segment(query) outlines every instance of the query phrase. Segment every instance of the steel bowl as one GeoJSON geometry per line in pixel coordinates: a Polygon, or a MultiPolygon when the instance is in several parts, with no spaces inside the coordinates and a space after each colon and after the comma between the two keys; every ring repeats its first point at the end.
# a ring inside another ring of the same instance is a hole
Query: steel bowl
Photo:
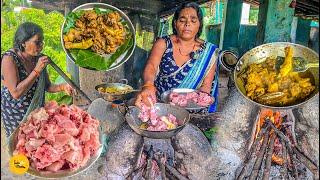
{"type": "MultiPolygon", "coordinates": [[[[101,144],[95,155],[91,156],[87,162],[86,165],[74,171],[68,170],[62,170],[57,172],[45,171],[39,171],[36,169],[30,166],[27,172],[25,172],[33,176],[43,178],[49,179],[53,179],[73,176],[85,171],[88,169],[97,161],[101,154],[103,149],[103,135],[102,128],[103,127],[99,126],[99,139],[101,144]]],[[[9,155],[12,156],[18,141],[18,134],[20,126],[23,123],[20,123],[20,124],[9,138],[9,155]]]]}
{"type": "MultiPolygon", "coordinates": [[[[118,12],[122,18],[127,24],[129,28],[129,30],[132,34],[133,42],[133,46],[122,54],[109,68],[105,70],[106,72],[115,69],[120,66],[124,63],[130,58],[133,53],[136,46],[135,31],[135,29],[130,19],[124,12],[117,8],[111,5],[103,3],[87,3],[79,6],[72,10],[72,12],[75,12],[81,10],[91,10],[94,8],[106,9],[118,12]]],[[[66,23],[66,19],[65,19],[62,25],[61,30],[61,42],[63,49],[67,55],[67,57],[73,61],[74,62],[76,62],[75,58],[73,57],[68,49],[66,49],[64,44],[63,37],[64,33],[63,32],[64,27],[66,23]]],[[[81,67],[86,69],[93,70],[86,67],[81,67]]]]}
{"type": "Polygon", "coordinates": [[[188,111],[182,108],[168,104],[160,103],[155,103],[154,107],[158,116],[167,116],[169,113],[175,116],[179,122],[177,123],[180,124],[177,128],[168,130],[166,131],[149,131],[145,129],[141,129],[140,126],[142,122],[138,116],[141,110],[137,107],[133,106],[128,107],[128,109],[125,115],[125,118],[130,127],[138,134],[149,138],[158,139],[166,139],[170,138],[175,135],[182,130],[189,121],[190,119],[190,115],[188,111]]]}
{"type": "Polygon", "coordinates": [[[100,84],[96,86],[95,85],[95,89],[99,94],[102,98],[109,102],[118,101],[116,100],[122,101],[127,100],[133,97],[135,92],[132,86],[131,86],[127,84],[129,82],[125,79],[121,79],[119,83],[109,83],[100,84]],[[124,90],[129,91],[125,93],[108,93],[102,92],[97,89],[102,88],[106,88],[108,87],[113,87],[117,89],[119,89],[119,91],[124,90]],[[121,81],[124,83],[120,83],[121,81]]]}
{"type": "Polygon", "coordinates": [[[319,62],[319,56],[316,52],[309,48],[301,45],[287,42],[275,42],[261,45],[254,48],[245,53],[239,60],[235,68],[234,73],[234,77],[236,88],[245,99],[258,106],[267,108],[276,109],[288,109],[295,108],[304,104],[312,100],[319,92],[319,68],[310,68],[303,74],[308,75],[313,77],[312,83],[315,85],[315,89],[307,98],[302,101],[298,101],[291,105],[283,106],[273,106],[262,104],[258,102],[252,100],[246,96],[245,84],[240,76],[245,72],[248,66],[253,63],[260,63],[265,61],[267,57],[272,57],[276,58],[278,56],[285,57],[285,53],[284,48],[289,46],[293,48],[293,57],[301,57],[310,62],[319,62]]]}
{"type": "MultiPolygon", "coordinates": [[[[184,88],[173,88],[173,89],[166,91],[163,93],[162,93],[160,97],[162,102],[169,104],[170,104],[170,94],[173,92],[180,94],[186,94],[192,92],[199,92],[199,90],[184,88]]],[[[180,107],[185,109],[191,113],[196,113],[200,111],[209,107],[211,105],[205,106],[200,106],[197,104],[193,102],[189,102],[186,107],[180,107]]],[[[176,106],[178,106],[177,104],[176,106]]]]}

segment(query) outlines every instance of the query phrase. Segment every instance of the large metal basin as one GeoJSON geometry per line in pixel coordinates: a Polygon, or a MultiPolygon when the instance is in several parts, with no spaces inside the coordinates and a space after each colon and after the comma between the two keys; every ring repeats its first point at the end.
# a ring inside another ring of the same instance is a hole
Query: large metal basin
{"type": "Polygon", "coordinates": [[[245,85],[243,81],[240,77],[240,74],[244,73],[249,65],[253,63],[260,63],[266,60],[267,57],[276,57],[278,56],[285,57],[285,53],[284,48],[288,46],[292,47],[294,52],[293,57],[301,57],[305,59],[309,62],[319,62],[319,56],[316,52],[309,48],[301,45],[287,42],[275,42],[261,45],[254,48],[244,54],[239,60],[235,68],[234,73],[234,78],[236,87],[243,97],[247,100],[259,106],[267,108],[278,109],[289,109],[297,107],[309,101],[315,97],[319,92],[319,68],[309,68],[305,73],[313,77],[312,83],[317,87],[307,98],[302,101],[298,101],[291,105],[285,106],[272,106],[259,103],[252,100],[246,96],[246,91],[244,85],[245,85]]]}
{"type": "MultiPolygon", "coordinates": [[[[102,127],[100,126],[98,127],[99,131],[99,136],[100,146],[96,153],[94,155],[90,157],[86,164],[78,169],[73,171],[69,170],[61,170],[57,172],[45,171],[39,171],[36,169],[30,166],[27,172],[29,174],[37,177],[49,179],[58,179],[66,177],[70,177],[78,174],[87,170],[97,161],[101,154],[103,149],[103,136],[102,127]]],[[[13,157],[13,152],[15,149],[16,145],[18,141],[18,135],[19,129],[23,122],[20,123],[20,124],[9,138],[9,155],[13,157]]]]}

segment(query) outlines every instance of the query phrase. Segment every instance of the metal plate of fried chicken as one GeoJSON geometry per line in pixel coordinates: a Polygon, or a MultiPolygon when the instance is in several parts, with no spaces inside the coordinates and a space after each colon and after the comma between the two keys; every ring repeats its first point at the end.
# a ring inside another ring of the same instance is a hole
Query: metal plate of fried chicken
{"type": "Polygon", "coordinates": [[[102,3],[85,3],[87,4],[80,5],[67,15],[61,29],[61,42],[64,50],[69,58],[79,66],[86,69],[102,71],[108,71],[117,68],[129,59],[135,48],[135,30],[130,20],[124,12],[117,8],[108,4],[102,3]]]}

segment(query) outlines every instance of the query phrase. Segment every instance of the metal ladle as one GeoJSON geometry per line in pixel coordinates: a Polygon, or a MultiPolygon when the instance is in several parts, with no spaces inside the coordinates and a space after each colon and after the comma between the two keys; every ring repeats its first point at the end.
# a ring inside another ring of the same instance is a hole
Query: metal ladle
{"type": "MultiPolygon", "coordinates": [[[[304,59],[305,58],[299,57],[293,57],[293,67],[292,72],[303,72],[309,69],[310,68],[315,67],[315,68],[319,67],[319,62],[309,62],[304,59]]],[[[283,64],[285,57],[278,56],[276,59],[276,69],[279,70],[281,65],[283,64]]]]}

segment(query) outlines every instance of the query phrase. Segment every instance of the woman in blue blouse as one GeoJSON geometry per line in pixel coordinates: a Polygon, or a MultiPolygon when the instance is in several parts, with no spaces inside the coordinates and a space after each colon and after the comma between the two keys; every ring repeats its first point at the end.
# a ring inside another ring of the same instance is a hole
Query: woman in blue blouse
{"type": "MultiPolygon", "coordinates": [[[[214,45],[199,38],[201,34],[203,23],[203,16],[200,7],[194,2],[184,4],[176,10],[172,21],[173,33],[172,35],[157,39],[152,49],[143,74],[144,85],[142,86],[142,90],[138,95],[135,103],[139,108],[142,102],[148,105],[151,105],[147,100],[150,96],[154,104],[156,101],[156,97],[160,95],[164,92],[173,88],[186,88],[197,89],[212,95],[216,99],[218,92],[218,57],[219,49],[214,45]]],[[[216,112],[217,101],[208,108],[209,112],[216,112]]]]}

